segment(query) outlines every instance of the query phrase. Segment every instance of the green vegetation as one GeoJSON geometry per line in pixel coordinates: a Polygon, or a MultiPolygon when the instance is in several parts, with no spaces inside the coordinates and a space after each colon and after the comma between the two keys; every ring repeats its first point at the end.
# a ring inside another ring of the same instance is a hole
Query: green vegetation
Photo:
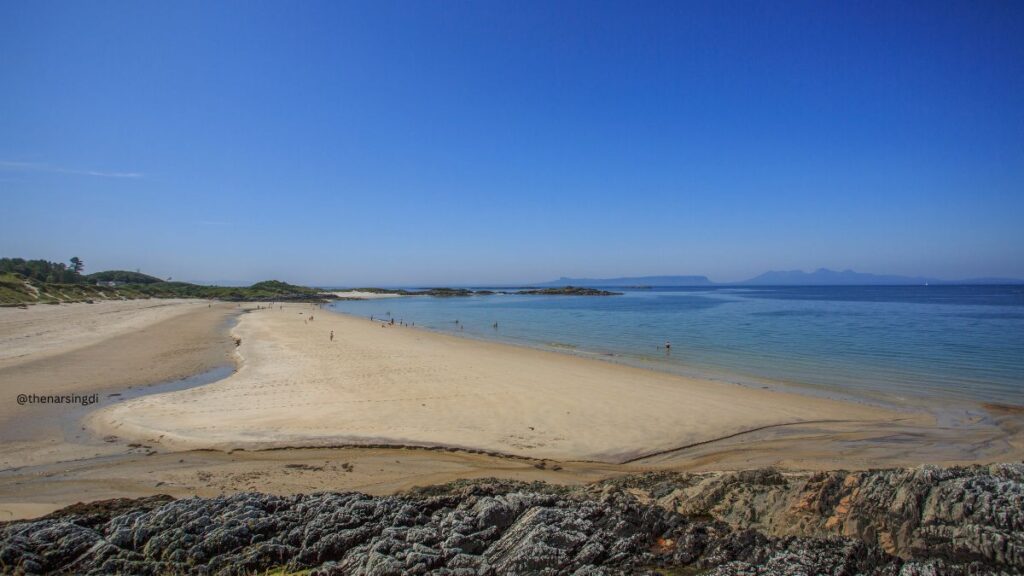
{"type": "Polygon", "coordinates": [[[182,282],[162,282],[140,285],[124,285],[117,288],[129,288],[147,297],[170,298],[192,298],[213,299],[229,301],[320,301],[332,297],[317,289],[294,285],[279,281],[274,280],[260,282],[248,287],[228,287],[199,285],[182,282]]]}
{"type": "Polygon", "coordinates": [[[247,289],[254,291],[264,292],[269,295],[278,294],[304,294],[312,296],[320,295],[323,291],[315,288],[310,288],[291,284],[275,280],[257,282],[247,289]]]}
{"type": "Polygon", "coordinates": [[[55,304],[63,302],[92,301],[90,300],[129,297],[137,297],[119,295],[116,289],[103,286],[95,286],[87,284],[43,282],[36,280],[29,279],[19,273],[2,273],[0,277],[0,305],[17,305],[31,303],[42,303],[55,304]]]}
{"type": "Polygon", "coordinates": [[[120,270],[107,271],[90,274],[85,276],[85,279],[92,282],[110,282],[140,284],[149,284],[163,282],[163,280],[159,278],[139,272],[126,271],[120,270]]]}
{"type": "Polygon", "coordinates": [[[79,273],[83,267],[81,259],[75,257],[71,266],[40,260],[26,260],[18,258],[0,258],[0,306],[16,306],[37,303],[56,304],[70,302],[88,302],[106,299],[179,298],[213,299],[227,301],[295,301],[322,302],[332,297],[318,289],[294,285],[275,280],[259,282],[248,287],[205,286],[183,282],[164,281],[156,277],[142,273],[119,270],[99,272],[84,276],[79,273]]]}
{"type": "Polygon", "coordinates": [[[0,258],[0,274],[19,274],[25,278],[42,282],[55,283],[78,283],[82,281],[81,271],[83,264],[77,257],[72,259],[72,267],[62,263],[56,263],[43,260],[27,260],[20,258],[0,258]]]}

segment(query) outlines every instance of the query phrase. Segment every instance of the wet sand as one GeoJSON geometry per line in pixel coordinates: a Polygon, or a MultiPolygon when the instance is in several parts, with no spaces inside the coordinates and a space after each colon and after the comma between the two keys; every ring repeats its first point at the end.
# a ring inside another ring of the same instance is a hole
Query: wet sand
{"type": "MultiPolygon", "coordinates": [[[[146,300],[37,306],[24,310],[13,308],[0,309],[0,341],[12,346],[0,354],[0,388],[4,396],[0,406],[0,467],[21,466],[79,457],[93,452],[77,446],[74,436],[67,438],[70,432],[81,428],[68,421],[68,414],[84,413],[81,404],[17,404],[17,395],[99,394],[99,407],[111,401],[109,396],[125,389],[181,378],[233,363],[234,343],[227,332],[228,324],[241,310],[233,304],[213,304],[192,300],[146,300]]],[[[83,431],[78,435],[84,441],[88,434],[83,431]]]]}

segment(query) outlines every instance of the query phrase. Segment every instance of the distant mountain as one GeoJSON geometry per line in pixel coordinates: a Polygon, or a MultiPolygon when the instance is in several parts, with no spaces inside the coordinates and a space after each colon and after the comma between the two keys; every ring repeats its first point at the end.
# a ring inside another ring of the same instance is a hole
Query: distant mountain
{"type": "Polygon", "coordinates": [[[1024,284],[1024,280],[1004,278],[979,278],[953,281],[924,277],[916,277],[893,275],[882,275],[856,272],[852,270],[837,271],[821,268],[811,273],[804,272],[799,270],[789,271],[770,271],[748,280],[738,283],[742,285],[802,285],[806,286],[827,285],[913,285],[936,284],[1024,284]]]}
{"type": "Polygon", "coordinates": [[[590,278],[573,278],[563,277],[553,281],[536,284],[536,286],[600,286],[607,287],[616,286],[620,287],[635,286],[708,286],[714,284],[705,276],[688,275],[690,276],[651,276],[607,278],[600,279],[590,278]]]}
{"type": "Polygon", "coordinates": [[[988,277],[957,280],[946,280],[933,278],[863,273],[851,270],[837,271],[824,268],[820,268],[812,273],[799,270],[785,271],[770,271],[745,281],[726,283],[713,282],[705,276],[695,275],[679,275],[603,278],[578,278],[562,277],[553,281],[531,284],[538,287],[564,286],[597,287],[716,286],[756,285],[761,286],[822,286],[835,285],[839,286],[876,285],[973,285],[1024,284],[1023,279],[988,277]]]}

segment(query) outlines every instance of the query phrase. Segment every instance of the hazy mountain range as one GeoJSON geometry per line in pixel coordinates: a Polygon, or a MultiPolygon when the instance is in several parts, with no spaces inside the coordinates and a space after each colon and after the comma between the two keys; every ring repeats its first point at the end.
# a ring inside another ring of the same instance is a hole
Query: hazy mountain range
{"type": "Polygon", "coordinates": [[[770,271],[750,279],[738,282],[720,283],[714,282],[705,276],[695,275],[675,276],[671,275],[609,278],[575,278],[563,277],[553,281],[535,284],[539,286],[562,286],[566,285],[583,286],[701,286],[724,285],[796,286],[851,285],[921,285],[928,284],[963,285],[1024,284],[1024,280],[1009,278],[974,278],[955,280],[894,275],[883,275],[857,272],[852,270],[837,271],[821,268],[813,272],[805,272],[800,270],[786,271],[770,271]]]}

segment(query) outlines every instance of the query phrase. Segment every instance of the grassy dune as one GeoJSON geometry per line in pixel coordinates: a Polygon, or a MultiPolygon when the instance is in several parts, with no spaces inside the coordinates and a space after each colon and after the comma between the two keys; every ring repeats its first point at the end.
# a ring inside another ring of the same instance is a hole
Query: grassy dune
{"type": "MultiPolygon", "coordinates": [[[[0,306],[20,306],[30,304],[53,304],[112,299],[166,298],[190,298],[232,301],[319,301],[328,298],[318,289],[294,285],[278,281],[263,281],[247,287],[227,287],[198,285],[184,282],[165,282],[157,279],[126,283],[109,286],[90,282],[72,283],[56,283],[27,278],[19,273],[0,273],[0,306]]],[[[119,271],[98,274],[118,276],[119,271]]]]}

